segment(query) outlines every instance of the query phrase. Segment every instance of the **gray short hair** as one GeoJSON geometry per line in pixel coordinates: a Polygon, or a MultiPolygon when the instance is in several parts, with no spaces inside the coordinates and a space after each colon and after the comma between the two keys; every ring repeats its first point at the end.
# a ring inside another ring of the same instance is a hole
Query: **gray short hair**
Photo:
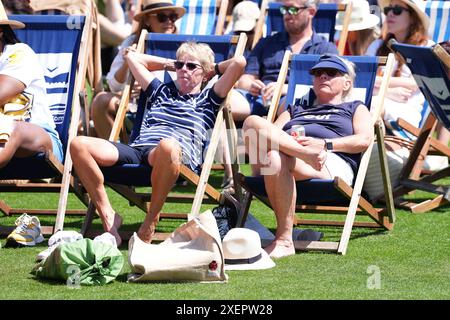
{"type": "Polygon", "coordinates": [[[355,76],[356,78],[355,64],[352,62],[348,60],[341,57],[337,57],[346,65],[348,72],[348,74],[345,74],[345,77],[349,80],[351,81],[351,85],[349,89],[343,93],[343,98],[350,95],[354,86],[355,76]]]}

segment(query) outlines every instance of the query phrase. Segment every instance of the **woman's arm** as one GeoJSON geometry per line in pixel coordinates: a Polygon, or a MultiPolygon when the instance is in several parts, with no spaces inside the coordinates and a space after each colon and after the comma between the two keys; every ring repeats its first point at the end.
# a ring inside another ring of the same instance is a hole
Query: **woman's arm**
{"type": "MultiPolygon", "coordinates": [[[[352,121],[354,134],[344,137],[330,139],[333,145],[333,152],[341,152],[353,154],[362,152],[366,150],[373,139],[374,136],[373,125],[367,125],[372,123],[371,115],[367,107],[361,104],[356,110],[352,121]]],[[[321,146],[325,149],[325,140],[323,139],[308,137],[299,137],[295,139],[304,146],[321,146]]]]}
{"type": "Polygon", "coordinates": [[[134,77],[141,87],[145,90],[155,77],[155,76],[151,71],[162,70],[169,65],[173,65],[173,60],[168,59],[150,55],[136,53],[134,47],[130,47],[125,50],[124,58],[130,70],[134,77]]]}
{"type": "Polygon", "coordinates": [[[232,89],[236,82],[243,73],[246,63],[246,59],[242,56],[234,57],[230,59],[218,63],[218,69],[222,75],[214,85],[213,89],[216,94],[220,97],[225,98],[230,90],[232,89]]]}
{"type": "Polygon", "coordinates": [[[25,90],[25,84],[18,80],[10,76],[0,74],[0,105],[4,105],[6,103],[11,99],[19,94],[25,90]]]}

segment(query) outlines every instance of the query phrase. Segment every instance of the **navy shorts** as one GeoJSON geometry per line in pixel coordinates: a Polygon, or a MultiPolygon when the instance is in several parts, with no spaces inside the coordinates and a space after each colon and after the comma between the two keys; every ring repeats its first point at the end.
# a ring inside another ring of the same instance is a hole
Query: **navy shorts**
{"type": "Polygon", "coordinates": [[[109,141],[118,149],[119,155],[116,165],[129,164],[140,164],[149,165],[148,160],[148,156],[149,154],[155,146],[146,145],[144,146],[135,146],[133,147],[125,144],[109,141]]]}

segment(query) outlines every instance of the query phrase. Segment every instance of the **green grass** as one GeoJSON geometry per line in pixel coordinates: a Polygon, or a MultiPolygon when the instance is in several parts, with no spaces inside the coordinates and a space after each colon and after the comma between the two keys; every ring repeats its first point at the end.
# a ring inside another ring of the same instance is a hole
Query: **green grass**
{"type": "MultiPolygon", "coordinates": [[[[160,299],[164,300],[185,299],[282,299],[286,300],[295,299],[450,299],[450,243],[449,234],[450,218],[448,206],[425,214],[413,214],[397,209],[397,219],[394,229],[388,232],[354,228],[346,256],[326,253],[301,253],[276,261],[276,267],[268,270],[250,271],[228,271],[229,280],[226,284],[172,283],[132,284],[126,282],[126,276],[131,270],[126,262],[121,274],[114,282],[102,287],[82,287],[78,289],[70,289],[64,283],[37,279],[30,274],[36,254],[47,247],[45,242],[35,247],[14,249],[0,248],[0,299],[78,299],[97,300],[128,299],[160,299]],[[380,270],[381,289],[369,289],[368,284],[373,277],[372,267],[380,270]]],[[[32,195],[6,194],[1,196],[11,203],[20,206],[29,205],[56,208],[58,195],[32,195]]],[[[143,218],[143,213],[135,207],[129,207],[127,202],[110,192],[111,200],[114,206],[125,218],[125,229],[136,230],[143,218]]],[[[257,201],[253,201],[250,212],[272,231],[276,225],[272,211],[257,201]]],[[[341,229],[322,227],[318,229],[325,233],[324,241],[336,241],[341,229]]],[[[79,230],[82,221],[81,217],[67,217],[65,225],[67,229],[79,230]]],[[[161,221],[158,231],[169,231],[179,225],[180,221],[165,222],[161,221]]],[[[188,212],[190,205],[168,205],[167,209],[188,212]]],[[[0,217],[0,225],[12,225],[15,218],[0,217]]],[[[68,208],[80,208],[78,201],[71,196],[68,208]]],[[[53,224],[54,217],[41,217],[42,225],[53,224]]],[[[126,242],[120,249],[127,260],[126,242]]],[[[214,176],[212,183],[220,185],[220,176],[214,176]]],[[[416,197],[426,197],[422,192],[416,197]]],[[[95,220],[95,225],[100,226],[99,220],[95,220]]],[[[448,179],[443,183],[450,184],[448,179]]]]}

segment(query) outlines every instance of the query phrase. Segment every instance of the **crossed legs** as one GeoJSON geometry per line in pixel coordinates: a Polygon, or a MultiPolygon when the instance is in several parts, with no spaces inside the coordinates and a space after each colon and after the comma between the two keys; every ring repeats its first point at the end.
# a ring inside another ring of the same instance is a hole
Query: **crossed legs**
{"type": "MultiPolygon", "coordinates": [[[[274,241],[264,249],[273,258],[279,258],[295,254],[295,250],[292,238],[293,226],[295,212],[296,192],[295,181],[313,178],[331,178],[324,165],[320,170],[316,169],[304,160],[313,158],[314,152],[310,153],[303,151],[299,151],[297,142],[286,133],[271,123],[264,119],[256,116],[251,116],[244,122],[244,135],[247,148],[248,148],[250,160],[257,160],[252,163],[252,171],[254,175],[262,174],[264,177],[264,181],[269,200],[276,216],[277,228],[274,241]],[[253,130],[253,134],[249,133],[253,130]]],[[[316,158],[321,157],[316,154],[316,158]]]]}

